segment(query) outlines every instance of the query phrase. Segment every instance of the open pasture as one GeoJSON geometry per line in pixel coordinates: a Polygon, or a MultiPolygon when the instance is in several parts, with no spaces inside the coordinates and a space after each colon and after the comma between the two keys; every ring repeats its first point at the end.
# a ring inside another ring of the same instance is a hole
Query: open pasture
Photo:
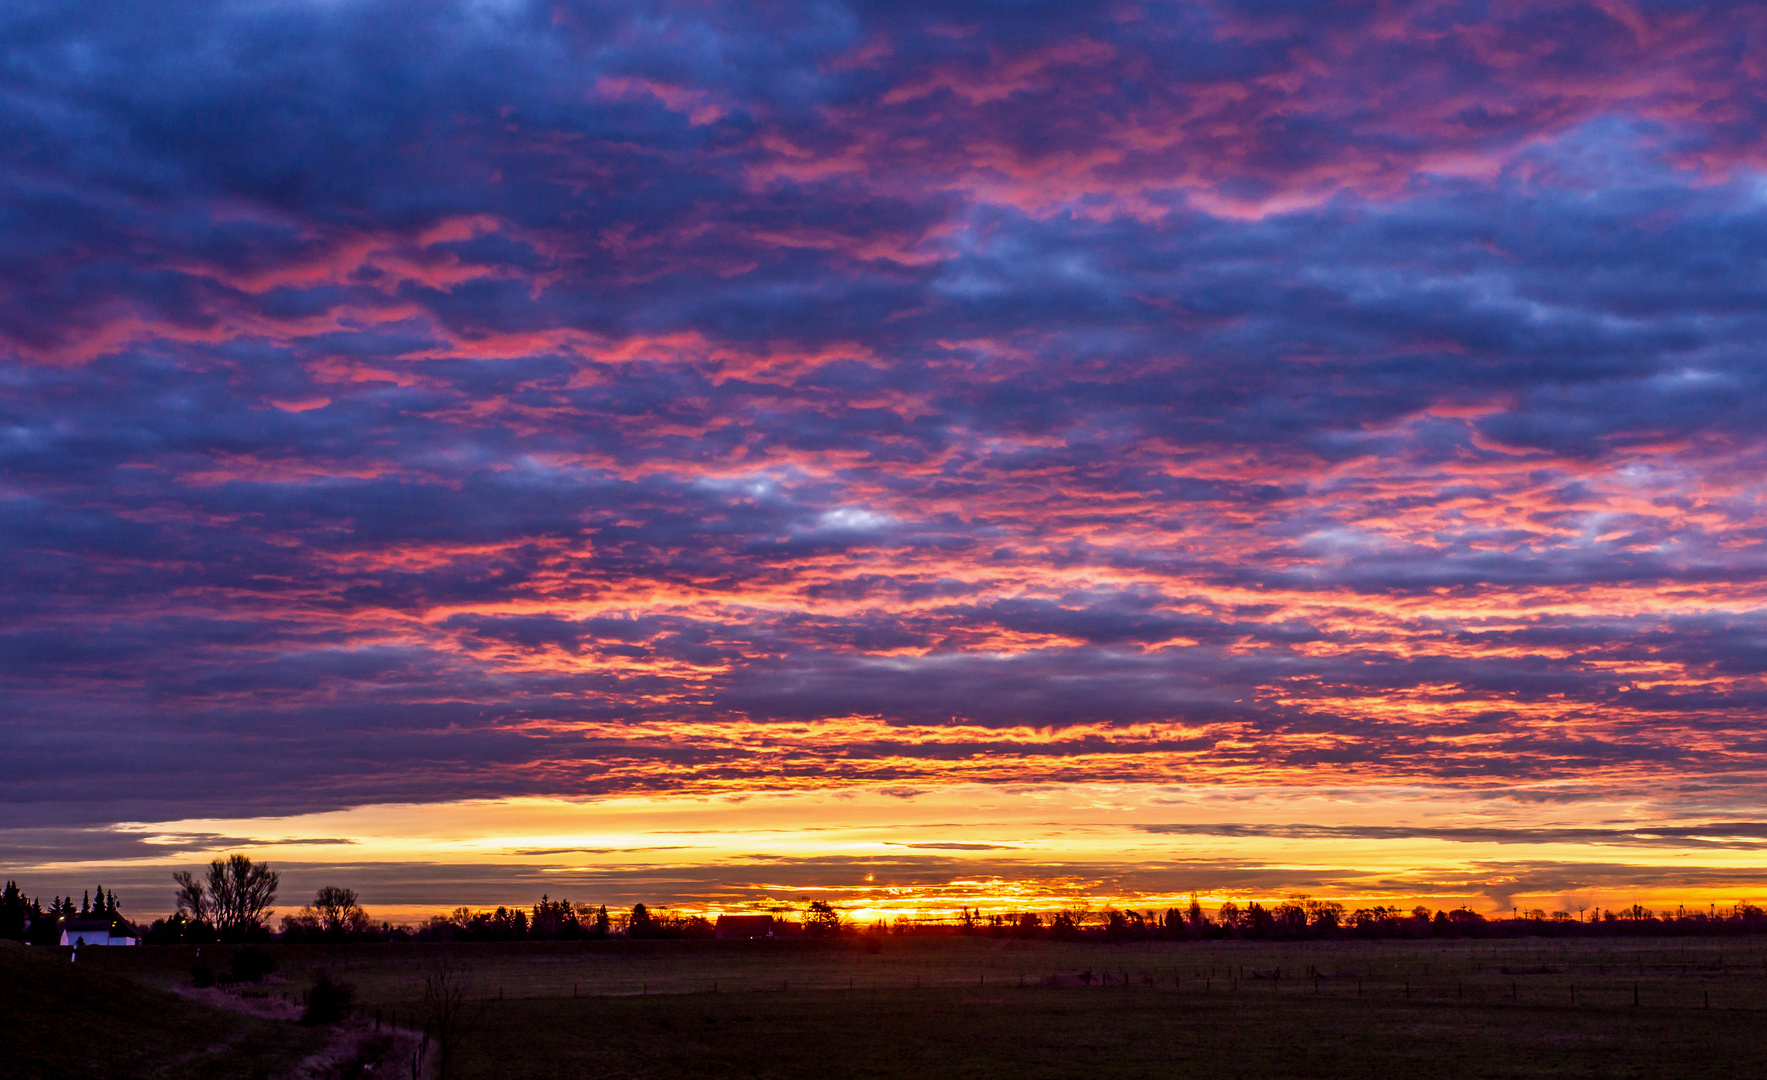
{"type": "MultiPolygon", "coordinates": [[[[388,1007],[415,1002],[425,973],[444,955],[459,963],[484,997],[508,999],[734,993],[872,991],[1049,985],[1138,988],[1184,994],[1233,993],[1287,998],[1295,995],[1567,1005],[1632,1005],[1680,1008],[1767,1009],[1767,940],[1749,938],[1391,941],[1066,943],[980,937],[891,937],[874,953],[849,938],[833,945],[810,942],[581,942],[272,946],[285,992],[296,992],[323,969],[356,984],[363,1000],[388,1007]]],[[[165,988],[186,983],[198,950],[192,946],[87,953],[90,962],[165,988]]],[[[207,946],[210,962],[226,960],[230,946],[207,946]]]]}
{"type": "MultiPolygon", "coordinates": [[[[248,992],[298,996],[321,970],[357,985],[360,1007],[405,1025],[419,1022],[424,977],[445,954],[471,986],[480,1016],[462,1050],[461,1077],[726,1077],[1065,1076],[1077,1069],[1106,1068],[1114,1075],[1271,1076],[1643,1076],[1757,1077],[1767,1073],[1767,943],[1756,939],[1523,940],[1423,942],[1146,942],[1112,945],[912,936],[887,939],[876,953],[855,942],[632,942],[278,947],[278,979],[248,992]]],[[[93,955],[94,964],[160,986],[185,980],[193,949],[156,948],[93,955]]]]}

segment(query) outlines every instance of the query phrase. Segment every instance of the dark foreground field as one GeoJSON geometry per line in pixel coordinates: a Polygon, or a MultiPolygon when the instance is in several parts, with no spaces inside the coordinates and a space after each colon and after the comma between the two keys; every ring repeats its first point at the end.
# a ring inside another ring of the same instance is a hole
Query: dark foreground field
{"type": "Polygon", "coordinates": [[[70,964],[67,949],[33,949],[0,940],[0,1078],[7,1080],[58,1080],[75,1077],[97,1080],[110,1077],[207,1077],[269,1080],[286,1075],[325,1041],[324,1033],[202,1006],[102,970],[102,964],[70,964]]]}
{"type": "MultiPolygon", "coordinates": [[[[279,948],[280,979],[250,992],[297,997],[321,970],[356,984],[364,1010],[408,1026],[420,1013],[423,980],[445,953],[474,989],[476,1024],[463,1045],[456,1075],[469,1078],[640,1077],[1062,1077],[1098,1073],[1115,1077],[1767,1077],[1767,958],[1752,940],[1294,944],[1156,943],[1115,946],[962,939],[892,939],[878,955],[853,947],[686,943],[313,947],[279,948]]],[[[188,950],[143,948],[81,959],[150,988],[187,980],[188,950]]]]}

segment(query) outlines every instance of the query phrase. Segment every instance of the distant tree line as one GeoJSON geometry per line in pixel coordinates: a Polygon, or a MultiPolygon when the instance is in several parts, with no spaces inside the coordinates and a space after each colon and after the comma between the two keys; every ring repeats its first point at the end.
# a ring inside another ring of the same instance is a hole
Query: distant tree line
{"type": "Polygon", "coordinates": [[[546,894],[530,909],[499,907],[492,911],[475,912],[462,906],[446,916],[433,917],[413,931],[418,940],[453,941],[585,940],[621,937],[636,939],[708,938],[714,935],[713,925],[702,916],[677,914],[638,903],[630,911],[610,913],[606,906],[577,905],[566,899],[553,900],[546,894]]]}
{"type": "Polygon", "coordinates": [[[1536,936],[1690,936],[1767,933],[1767,911],[1751,904],[1654,912],[1639,905],[1618,909],[1589,909],[1574,916],[1570,912],[1533,909],[1496,920],[1464,907],[1444,911],[1418,906],[1409,910],[1380,906],[1348,910],[1336,901],[1297,896],[1273,904],[1224,902],[1211,919],[1194,898],[1187,909],[1148,910],[1071,908],[1050,913],[983,914],[965,909],[955,924],[899,921],[893,925],[875,924],[868,933],[952,933],[1064,940],[1227,939],[1290,940],[1324,938],[1407,939],[1536,936]]]}
{"type": "MultiPolygon", "coordinates": [[[[781,921],[783,935],[830,938],[857,933],[873,945],[891,934],[947,935],[956,934],[1076,941],[1363,938],[1396,939],[1543,936],[1653,936],[1767,933],[1767,911],[1751,904],[1654,912],[1640,905],[1550,912],[1537,908],[1495,920],[1463,906],[1452,910],[1377,906],[1347,910],[1341,902],[1298,895],[1279,902],[1222,903],[1211,918],[1193,896],[1188,907],[1151,910],[1071,907],[1050,912],[983,913],[964,907],[956,920],[879,922],[863,929],[854,926],[824,900],[808,903],[800,923],[781,921]]],[[[609,939],[703,939],[715,936],[717,927],[705,917],[637,904],[625,912],[543,896],[529,908],[507,907],[476,911],[463,906],[410,928],[372,919],[352,888],[320,887],[309,904],[281,919],[278,931],[268,921],[281,879],[278,872],[241,854],[214,859],[200,876],[187,870],[174,873],[176,913],[153,922],[142,938],[146,943],[442,941],[563,941],[609,939]]],[[[0,892],[0,937],[46,945],[57,943],[66,921],[106,919],[123,934],[140,934],[121,913],[114,893],[102,888],[86,893],[77,906],[72,897],[53,897],[46,908],[9,881],[0,892]]]]}
{"type": "Polygon", "coordinates": [[[84,893],[78,906],[71,897],[54,896],[46,909],[40,898],[33,899],[26,896],[14,881],[9,880],[0,891],[0,938],[40,945],[58,944],[65,922],[76,920],[108,922],[113,930],[132,936],[136,933],[134,925],[122,915],[116,894],[102,887],[84,893]]]}

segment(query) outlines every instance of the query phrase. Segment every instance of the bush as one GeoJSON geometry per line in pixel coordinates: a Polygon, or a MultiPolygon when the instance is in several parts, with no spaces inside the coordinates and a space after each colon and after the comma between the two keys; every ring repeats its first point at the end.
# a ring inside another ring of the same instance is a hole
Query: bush
{"type": "Polygon", "coordinates": [[[205,988],[214,986],[216,982],[214,971],[207,963],[199,960],[193,963],[191,970],[194,985],[199,988],[205,988]]]}
{"type": "Polygon", "coordinates": [[[334,980],[328,972],[320,972],[308,996],[306,1009],[301,1022],[309,1026],[340,1023],[347,1017],[353,1004],[355,987],[351,984],[334,980]]]}
{"type": "Polygon", "coordinates": [[[274,956],[266,950],[252,948],[243,948],[235,952],[231,959],[231,971],[234,982],[260,982],[277,968],[277,962],[274,956]]]}

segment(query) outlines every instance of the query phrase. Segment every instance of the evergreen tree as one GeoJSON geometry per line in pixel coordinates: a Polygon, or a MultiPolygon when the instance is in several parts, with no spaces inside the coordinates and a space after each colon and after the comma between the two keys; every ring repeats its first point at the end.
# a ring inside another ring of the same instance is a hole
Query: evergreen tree
{"type": "Polygon", "coordinates": [[[59,898],[53,903],[49,912],[45,914],[40,899],[30,901],[29,907],[28,924],[24,940],[35,945],[55,945],[59,938],[59,929],[57,919],[59,898]]]}
{"type": "Polygon", "coordinates": [[[9,880],[0,892],[0,938],[24,941],[25,930],[30,914],[30,903],[14,881],[9,880]]]}
{"type": "Polygon", "coordinates": [[[627,933],[630,938],[638,939],[652,936],[655,928],[654,920],[644,904],[639,903],[634,905],[628,918],[627,933]]]}
{"type": "Polygon", "coordinates": [[[90,893],[88,892],[83,894],[80,910],[80,915],[85,918],[91,914],[90,901],[90,893]]]}

